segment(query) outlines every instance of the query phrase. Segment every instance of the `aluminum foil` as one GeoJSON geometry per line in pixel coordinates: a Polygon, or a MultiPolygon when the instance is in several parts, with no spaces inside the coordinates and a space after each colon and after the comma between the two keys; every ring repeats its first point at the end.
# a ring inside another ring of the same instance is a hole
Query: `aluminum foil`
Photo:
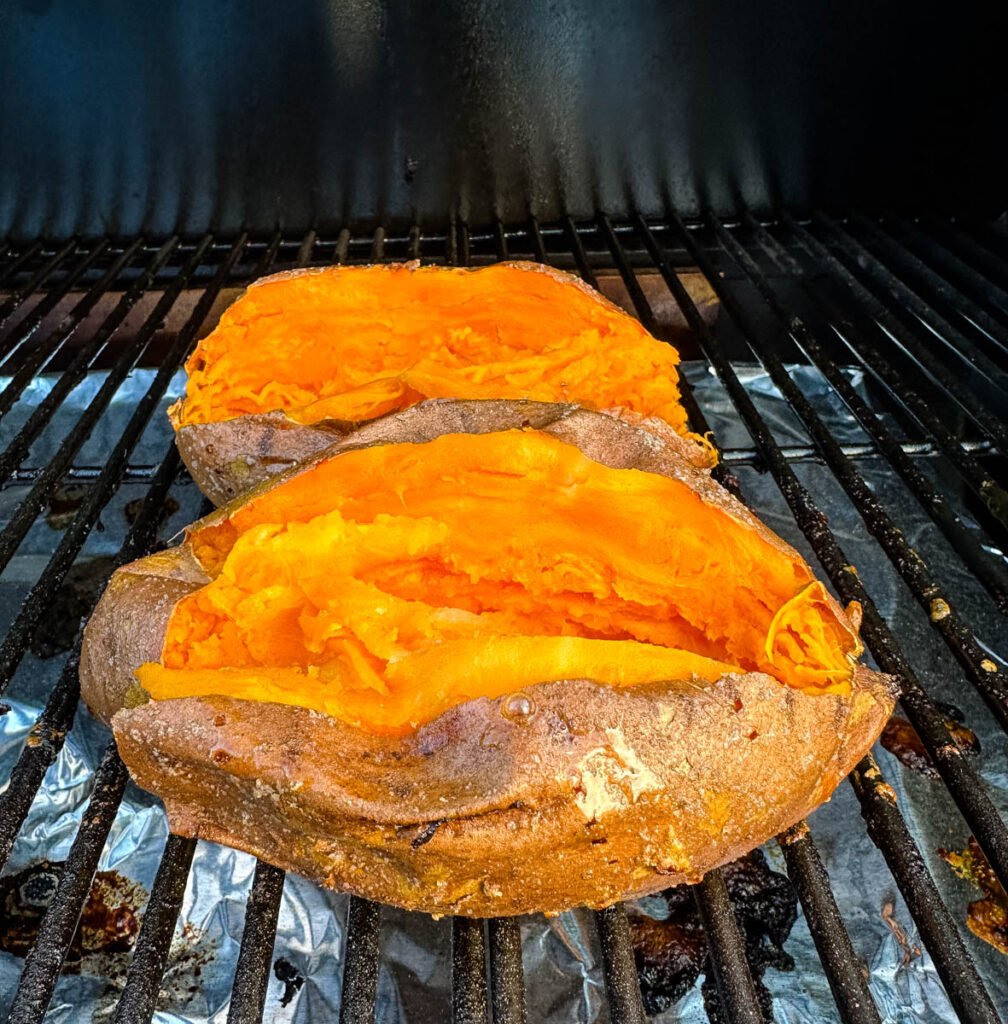
{"type": "MultiPolygon", "coordinates": [[[[868,838],[852,790],[845,784],[811,819],[811,829],[854,943],[870,974],[871,988],[886,1022],[945,1022],[956,1018],[882,856],[868,838]]],[[[824,466],[810,459],[794,464],[800,477],[830,517],[832,527],[931,693],[960,707],[983,745],[973,761],[1003,813],[1008,813],[1008,743],[824,466]]],[[[164,1024],[224,1022],[254,862],[244,854],[201,841],[195,856],[155,1021],[164,1024]]],[[[345,898],[289,875],[284,887],[265,1020],[284,1022],[330,1020],[338,1007],[344,948],[345,898]]],[[[530,1020],[559,1023],[607,1020],[598,946],[591,915],[579,910],[548,920],[534,916],[521,921],[530,1020]]],[[[413,1024],[444,1021],[450,1014],[450,923],[388,909],[383,914],[376,1019],[413,1024]]],[[[17,841],[5,874],[66,856],[88,799],[91,776],[110,734],[82,708],[17,841]]],[[[994,656],[1004,664],[1008,646],[995,609],[882,460],[863,458],[859,468],[994,656]]],[[[968,903],[980,895],[955,877],[935,850],[964,846],[969,832],[941,784],[908,770],[880,748],[876,754],[956,921],[964,922],[968,903]]],[[[166,838],[166,820],[158,802],[130,784],[99,864],[149,890],[166,838]]],[[[815,1022],[838,1019],[829,988],[802,916],[784,947],[796,960],[794,972],[766,972],[778,1021],[815,1022]]],[[[54,1022],[109,1021],[128,966],[128,953],[85,956],[79,973],[62,976],[47,1019],[54,1022]]],[[[6,779],[61,667],[63,656],[40,658],[28,653],[5,698],[11,710],[0,718],[0,779],[6,779]]],[[[0,630],[8,626],[61,536],[42,514],[0,580],[0,630]]],[[[703,364],[689,364],[685,370],[722,446],[731,449],[751,448],[751,441],[718,382],[703,364]]],[[[816,564],[771,478],[743,461],[734,466],[746,498],[767,522],[816,564]]],[[[126,381],[77,459],[77,466],[98,466],[151,380],[151,371],[137,371],[126,381]]],[[[757,367],[739,366],[739,374],[782,445],[804,445],[809,440],[766,376],[757,367]]],[[[126,534],[126,504],[144,493],[145,484],[126,482],[111,501],[77,562],[115,553],[126,534]]],[[[867,440],[815,371],[797,366],[792,373],[840,441],[856,444],[867,440]]],[[[25,466],[43,466],[104,377],[93,373],[76,389],[34,447],[25,466]]],[[[995,1000],[1008,1011],[1008,960],[964,930],[966,941],[995,1000]]],[[[155,416],[130,462],[156,466],[172,441],[162,408],[155,416]]],[[[181,481],[172,491],[178,507],[161,528],[166,539],[197,514],[201,500],[193,485],[181,481]]],[[[53,384],[42,375],[0,425],[1,448],[53,384]]],[[[0,1015],[9,1008],[24,961],[0,950],[0,1015]]],[[[658,1019],[663,1022],[706,1020],[698,985],[658,1019]]],[[[0,491],[0,523],[7,519],[28,490],[19,482],[0,491]]],[[[937,458],[923,466],[944,484],[952,478],[937,458]]],[[[772,867],[784,871],[781,855],[772,842],[765,850],[772,867]]],[[[163,406],[182,388],[180,376],[173,381],[163,406]]],[[[958,501],[958,514],[972,523],[968,502],[958,501]]],[[[849,378],[872,401],[858,372],[849,378]]]]}

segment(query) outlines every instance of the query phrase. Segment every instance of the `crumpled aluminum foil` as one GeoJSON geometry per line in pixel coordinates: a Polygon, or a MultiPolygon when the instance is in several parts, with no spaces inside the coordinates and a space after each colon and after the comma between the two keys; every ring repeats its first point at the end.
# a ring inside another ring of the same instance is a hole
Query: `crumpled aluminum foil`
{"type": "MultiPolygon", "coordinates": [[[[884,1021],[945,1022],[956,1018],[883,858],[867,837],[852,790],[845,784],[811,819],[811,829],[884,1021]],[[901,943],[881,914],[887,903],[907,938],[901,943]]],[[[254,862],[248,855],[208,843],[198,844],[156,1019],[161,1024],[224,1022],[254,862]]],[[[829,515],[835,532],[931,693],[962,708],[984,748],[973,761],[1003,813],[1008,813],[1008,744],[826,469],[811,459],[795,463],[796,472],[829,515]]],[[[332,1017],[339,1004],[346,899],[288,875],[283,895],[273,961],[285,960],[300,986],[271,979],[264,1019],[303,1023],[332,1017]]],[[[597,941],[590,913],[575,910],[550,921],[535,916],[521,922],[530,1020],[556,1024],[607,1020],[597,941]]],[[[383,912],[377,1020],[418,1024],[450,1019],[450,923],[391,909],[383,912]]],[[[5,873],[66,856],[88,799],[91,777],[109,734],[83,708],[25,823],[5,873]]],[[[881,459],[863,458],[857,465],[994,656],[1003,664],[1008,647],[996,610],[881,459]]],[[[965,846],[968,832],[941,783],[915,774],[880,749],[876,753],[952,913],[960,924],[977,892],[956,878],[934,851],[965,846]]],[[[130,784],[99,864],[149,889],[166,837],[166,821],[158,802],[130,784]]],[[[767,971],[776,1020],[801,1023],[838,1019],[829,988],[802,916],[785,947],[797,963],[794,972],[767,971]]],[[[49,1022],[109,1021],[128,966],[128,954],[86,958],[81,973],[61,977],[48,1018],[49,1022]]],[[[63,656],[43,660],[27,654],[5,698],[11,710],[0,718],[0,779],[5,780],[59,672],[63,656]]],[[[0,579],[0,628],[6,628],[61,536],[41,517],[0,579]]],[[[685,369],[722,447],[748,448],[750,440],[718,381],[703,364],[688,364],[685,369]]],[[[767,522],[815,563],[771,478],[751,465],[735,465],[746,498],[767,522]]],[[[77,466],[97,465],[151,380],[151,371],[139,370],[126,381],[77,460],[77,466]]],[[[738,371],[781,444],[808,444],[805,434],[760,368],[742,365],[738,371]]],[[[867,440],[815,370],[796,366],[794,376],[840,441],[854,443],[867,440]]],[[[115,553],[126,533],[125,504],[144,494],[145,484],[127,482],[118,490],[80,559],[115,553]]],[[[26,466],[43,466],[68,428],[101,384],[102,373],[82,381],[34,447],[26,466]]],[[[1008,961],[965,931],[965,939],[996,1002],[1008,1010],[1008,961]]],[[[172,440],[162,409],[156,413],[131,463],[155,465],[172,440]]],[[[0,425],[1,448],[53,384],[43,375],[0,425]]],[[[180,507],[161,529],[166,539],[197,515],[201,498],[192,485],[180,482],[172,492],[180,507]]],[[[24,961],[0,950],[0,1014],[9,1008],[24,961]]],[[[705,1021],[698,985],[658,1021],[705,1021]]],[[[26,493],[27,485],[13,484],[0,491],[0,522],[5,521],[26,493]]],[[[773,843],[765,849],[773,869],[784,871],[781,855],[773,843]]],[[[938,459],[922,465],[937,478],[948,471],[938,459]]],[[[162,407],[182,390],[180,375],[174,379],[162,407]]],[[[848,376],[869,400],[859,372],[848,376]]],[[[960,502],[959,513],[971,523],[969,508],[960,502]]]]}

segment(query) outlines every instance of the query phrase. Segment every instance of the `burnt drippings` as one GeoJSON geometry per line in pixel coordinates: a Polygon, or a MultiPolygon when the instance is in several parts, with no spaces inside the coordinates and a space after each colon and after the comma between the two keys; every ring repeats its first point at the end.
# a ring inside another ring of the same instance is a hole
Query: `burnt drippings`
{"type": "Polygon", "coordinates": [[[30,645],[32,653],[39,658],[51,658],[72,648],[83,620],[91,611],[104,589],[116,565],[113,557],[103,556],[77,562],[71,567],[53,601],[48,613],[40,621],[33,634],[30,645]]]}
{"type": "Polygon", "coordinates": [[[305,982],[305,977],[293,964],[284,957],[280,957],[274,964],[274,975],[285,987],[280,999],[280,1005],[285,1008],[294,998],[305,982]]]}
{"type": "MultiPolygon", "coordinates": [[[[681,886],[666,890],[661,896],[668,909],[668,917],[661,921],[631,909],[628,916],[645,1009],[648,1015],[655,1015],[669,1008],[691,989],[702,972],[706,974],[701,990],[708,1015],[713,1024],[726,1020],[707,960],[707,941],[690,887],[681,886]]],[[[793,958],[782,949],[797,918],[797,895],[787,877],[770,869],[762,852],[757,850],[723,867],[722,872],[745,940],[746,952],[765,1019],[771,1021],[771,997],[761,978],[768,967],[789,971],[794,967],[793,958]]]]}
{"type": "MultiPolygon", "coordinates": [[[[133,948],[140,926],[140,909],[147,900],[147,890],[114,871],[98,871],[95,876],[64,964],[64,972],[78,972],[84,958],[94,955],[129,952],[133,948]]],[[[0,949],[18,957],[24,957],[36,941],[43,917],[57,891],[64,863],[44,860],[0,880],[0,949]]]]}
{"type": "MultiPolygon", "coordinates": [[[[893,716],[886,725],[880,737],[881,745],[908,767],[929,778],[938,779],[939,773],[919,736],[909,721],[899,716],[893,716]]],[[[953,705],[938,703],[939,707],[945,717],[945,722],[953,741],[960,750],[971,753],[980,752],[980,743],[974,732],[963,723],[964,717],[961,711],[953,705]]]]}
{"type": "Polygon", "coordinates": [[[1008,895],[996,876],[989,862],[974,837],[970,836],[966,848],[958,852],[938,848],[937,852],[951,867],[956,874],[980,890],[984,897],[969,904],[966,923],[972,933],[1008,957],[1008,895]]]}
{"type": "Polygon", "coordinates": [[[662,895],[670,913],[666,920],[651,918],[633,910],[628,912],[632,943],[646,1012],[650,1015],[660,1013],[674,1004],[693,987],[701,971],[708,947],[692,895],[687,887],[677,887],[665,891],[662,895]]]}
{"type": "Polygon", "coordinates": [[[91,489],[91,485],[86,483],[72,483],[64,480],[53,492],[49,500],[45,515],[45,521],[51,529],[61,532],[67,529],[81,506],[87,498],[91,489]]]}

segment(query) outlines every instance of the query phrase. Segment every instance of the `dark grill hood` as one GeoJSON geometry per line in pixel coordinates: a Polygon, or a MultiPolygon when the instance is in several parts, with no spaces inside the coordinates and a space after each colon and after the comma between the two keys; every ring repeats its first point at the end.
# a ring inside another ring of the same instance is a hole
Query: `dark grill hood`
{"type": "Polygon", "coordinates": [[[346,223],[439,226],[454,215],[472,224],[595,214],[662,213],[666,197],[681,214],[812,207],[997,214],[1003,207],[1008,154],[1002,116],[1008,107],[1008,77],[995,75],[1004,34],[992,5],[812,1],[743,4],[717,0],[637,0],[627,4],[458,1],[430,4],[361,0],[264,3],[79,4],[68,0],[23,0],[0,9],[0,234],[22,238],[144,234],[330,229],[346,223]]]}

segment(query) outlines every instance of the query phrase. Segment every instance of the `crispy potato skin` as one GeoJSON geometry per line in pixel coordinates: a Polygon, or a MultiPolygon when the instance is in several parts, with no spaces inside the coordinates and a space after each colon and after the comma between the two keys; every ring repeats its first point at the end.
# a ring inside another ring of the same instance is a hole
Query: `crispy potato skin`
{"type": "MultiPolygon", "coordinates": [[[[760,673],[726,676],[713,686],[680,680],[618,690],[585,680],[550,681],[526,689],[521,699],[474,700],[453,708],[406,738],[379,737],[303,708],[214,697],[136,703],[135,667],[160,656],[166,624],[176,601],[208,580],[185,544],[118,570],[86,629],[80,669],[83,696],[91,709],[114,729],[121,755],[139,784],[164,799],[173,830],[235,846],[338,890],[429,913],[480,916],[559,911],[577,905],[599,906],[699,878],[708,870],[747,851],[806,815],[824,800],[871,745],[892,711],[896,690],[890,678],[860,666],[849,696],[796,691],[760,673]]],[[[384,443],[425,441],[447,432],[482,432],[526,425],[553,432],[604,464],[675,475],[783,548],[788,548],[670,441],[605,415],[555,404],[431,401],[371,423],[338,444],[336,451],[384,443]]],[[[203,522],[218,521],[230,512],[223,508],[203,522]]]]}

